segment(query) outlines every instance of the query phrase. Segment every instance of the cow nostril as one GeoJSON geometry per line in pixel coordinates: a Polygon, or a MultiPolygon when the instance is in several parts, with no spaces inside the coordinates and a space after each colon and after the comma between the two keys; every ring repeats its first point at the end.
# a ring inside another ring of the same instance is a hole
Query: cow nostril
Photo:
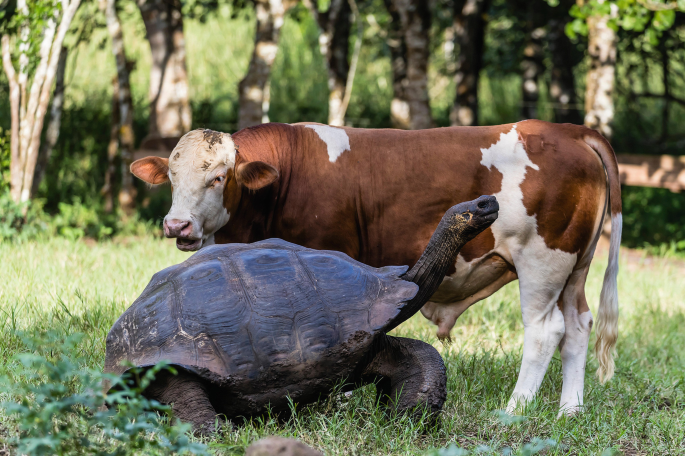
{"type": "Polygon", "coordinates": [[[486,201],[482,201],[477,204],[478,208],[483,209],[484,209],[488,206],[488,202],[486,201]]]}
{"type": "Polygon", "coordinates": [[[175,237],[181,234],[190,226],[191,226],[191,222],[187,220],[170,219],[164,221],[164,228],[168,235],[175,237]]]}

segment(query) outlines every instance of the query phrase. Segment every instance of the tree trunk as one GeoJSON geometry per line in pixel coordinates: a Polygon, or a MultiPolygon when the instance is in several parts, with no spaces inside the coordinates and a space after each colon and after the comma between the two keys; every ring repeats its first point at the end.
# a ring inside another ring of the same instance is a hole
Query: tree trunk
{"type": "Polygon", "coordinates": [[[393,98],[391,104],[391,110],[390,114],[393,127],[404,129],[409,129],[410,125],[410,119],[409,106],[406,93],[407,79],[407,50],[400,15],[392,0],[384,0],[387,9],[392,18],[390,25],[387,42],[391,52],[391,60],[393,75],[393,98]]]}
{"type": "Polygon", "coordinates": [[[149,137],[178,137],[190,130],[192,117],[189,99],[189,86],[185,60],[186,53],[180,0],[137,0],[146,29],[152,57],[152,65],[150,77],[150,100],[149,137]]]}
{"type": "MultiPolygon", "coordinates": [[[[43,125],[49,104],[53,84],[55,80],[64,38],[80,4],[80,0],[63,0],[60,14],[49,15],[43,26],[40,46],[30,87],[28,87],[30,62],[27,45],[28,35],[26,31],[30,25],[27,21],[20,26],[19,41],[19,73],[15,71],[12,61],[9,35],[3,35],[1,40],[3,64],[10,85],[11,133],[11,157],[10,174],[11,196],[16,202],[24,202],[30,199],[38,156],[43,125]]],[[[16,9],[26,14],[28,7],[25,0],[19,0],[16,9]]]]}
{"type": "Polygon", "coordinates": [[[659,43],[659,49],[661,56],[662,76],[662,80],[664,88],[664,93],[662,111],[662,127],[660,141],[664,142],[668,139],[669,133],[668,129],[670,118],[670,99],[671,95],[670,91],[669,76],[670,72],[668,50],[666,43],[666,37],[662,37],[659,43]]]}
{"type": "Polygon", "coordinates": [[[582,117],[579,110],[576,106],[577,100],[573,70],[575,65],[573,57],[573,45],[565,32],[565,26],[569,19],[553,19],[549,21],[548,43],[552,66],[550,77],[549,93],[554,106],[554,116],[555,122],[564,123],[582,124],[582,117]]]}
{"type": "Polygon", "coordinates": [[[254,0],[254,4],[257,20],[253,54],[246,74],[239,84],[239,129],[269,122],[268,114],[270,99],[270,80],[271,70],[277,54],[279,34],[284,21],[285,11],[283,0],[254,0]]]}
{"type": "Polygon", "coordinates": [[[318,24],[320,32],[319,39],[320,51],[325,61],[328,74],[329,100],[329,109],[328,124],[339,126],[344,125],[343,103],[350,65],[348,56],[351,25],[351,8],[348,0],[332,0],[326,13],[319,11],[316,0],[305,0],[305,4],[318,24]]]}
{"type": "Polygon", "coordinates": [[[111,106],[110,133],[110,138],[107,150],[107,166],[104,178],[105,182],[101,190],[101,194],[104,200],[104,211],[111,214],[114,208],[114,181],[116,174],[116,162],[119,146],[119,133],[121,121],[120,110],[120,102],[118,77],[113,77],[112,82],[113,90],[111,106]]]}
{"type": "Polygon", "coordinates": [[[612,97],[614,85],[616,57],[616,33],[608,26],[609,16],[592,16],[587,19],[589,46],[588,52],[590,56],[590,68],[587,74],[585,101],[585,117],[584,122],[586,126],[597,130],[610,140],[612,134],[611,125],[614,115],[614,107],[612,97]]]}
{"type": "Polygon", "coordinates": [[[526,42],[524,46],[523,59],[521,64],[522,76],[522,102],[521,117],[525,119],[534,119],[538,118],[538,114],[537,105],[539,97],[539,81],[544,71],[543,58],[544,60],[543,45],[543,39],[547,33],[544,27],[544,19],[540,13],[541,6],[533,2],[526,2],[526,42]]]}
{"type": "Polygon", "coordinates": [[[68,56],[68,48],[62,47],[57,66],[55,88],[53,94],[53,98],[50,113],[50,119],[48,124],[44,142],[41,145],[38,156],[33,181],[31,194],[35,195],[44,177],[47,166],[59,137],[63,104],[64,100],[65,78],[66,65],[68,56]]]}
{"type": "MultiPolygon", "coordinates": [[[[133,127],[133,108],[129,77],[133,64],[127,60],[124,45],[122,27],[116,9],[116,0],[105,0],[105,14],[112,45],[112,49],[116,64],[117,74],[114,92],[118,103],[117,110],[113,109],[112,125],[118,124],[117,137],[121,160],[121,184],[118,197],[120,207],[128,214],[132,213],[135,206],[135,188],[132,176],[129,169],[133,159],[134,138],[133,127]]],[[[112,202],[113,160],[112,153],[116,154],[116,150],[111,150],[114,145],[111,138],[108,150],[109,183],[106,178],[104,193],[109,194],[105,209],[111,211],[113,206],[112,202]]]]}
{"type": "Polygon", "coordinates": [[[484,16],[489,7],[490,0],[454,0],[454,16],[455,46],[459,52],[455,74],[456,90],[455,100],[450,115],[450,123],[454,126],[465,126],[478,125],[478,92],[479,76],[482,65],[482,58],[484,51],[484,42],[486,22],[484,16]]]}
{"type": "MultiPolygon", "coordinates": [[[[406,75],[404,79],[400,79],[402,74],[394,75],[394,86],[401,85],[400,93],[395,93],[392,105],[396,104],[395,100],[401,100],[396,106],[391,106],[391,110],[396,111],[400,116],[406,112],[408,107],[408,125],[410,129],[422,129],[434,126],[431,113],[427,85],[428,79],[427,74],[429,54],[429,34],[431,23],[431,16],[428,2],[421,0],[386,0],[386,6],[393,19],[393,24],[397,22],[400,31],[399,35],[403,42],[396,49],[401,52],[404,48],[406,53],[403,58],[406,75]]],[[[393,62],[393,71],[395,68],[395,62],[393,62]]],[[[402,69],[398,68],[401,74],[402,69]]]]}

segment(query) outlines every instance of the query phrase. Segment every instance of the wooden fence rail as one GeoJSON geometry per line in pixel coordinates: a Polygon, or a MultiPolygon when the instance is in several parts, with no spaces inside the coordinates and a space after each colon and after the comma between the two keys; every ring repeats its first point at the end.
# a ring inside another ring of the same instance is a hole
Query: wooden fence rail
{"type": "Polygon", "coordinates": [[[617,154],[621,184],[632,186],[666,188],[674,192],[679,192],[685,189],[685,156],[657,155],[645,155],[617,154]]]}

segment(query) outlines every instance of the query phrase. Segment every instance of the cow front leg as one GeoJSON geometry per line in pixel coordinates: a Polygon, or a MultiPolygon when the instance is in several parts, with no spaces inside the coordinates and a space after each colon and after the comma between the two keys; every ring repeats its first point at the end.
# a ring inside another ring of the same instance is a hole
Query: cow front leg
{"type": "Polygon", "coordinates": [[[559,415],[573,415],[580,411],[583,405],[584,385],[587,353],[593,321],[592,315],[586,301],[584,287],[589,267],[573,272],[562,294],[564,322],[566,331],[559,345],[561,355],[563,376],[563,383],[561,395],[559,415]]]}
{"type": "Polygon", "coordinates": [[[521,305],[524,327],[524,342],[521,368],[517,382],[506,409],[508,413],[513,414],[522,409],[535,395],[539,389],[552,357],[565,332],[564,317],[560,308],[560,296],[575,263],[575,255],[570,255],[574,258],[554,258],[554,255],[549,255],[549,260],[548,264],[522,261],[518,267],[521,305]]]}

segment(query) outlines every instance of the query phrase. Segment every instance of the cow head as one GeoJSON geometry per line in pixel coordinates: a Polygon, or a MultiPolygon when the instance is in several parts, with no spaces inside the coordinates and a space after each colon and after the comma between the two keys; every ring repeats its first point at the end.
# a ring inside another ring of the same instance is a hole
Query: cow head
{"type": "Polygon", "coordinates": [[[238,154],[231,135],[210,130],[193,130],[182,137],[168,159],[157,157],[148,157],[135,161],[131,166],[131,172],[140,179],[151,184],[171,183],[172,193],[172,207],[164,219],[164,231],[166,238],[177,238],[177,246],[180,250],[189,251],[197,250],[206,245],[215,232],[226,224],[237,209],[243,187],[253,190],[257,190],[273,183],[278,177],[278,171],[272,166],[260,161],[246,161],[238,154]]]}

